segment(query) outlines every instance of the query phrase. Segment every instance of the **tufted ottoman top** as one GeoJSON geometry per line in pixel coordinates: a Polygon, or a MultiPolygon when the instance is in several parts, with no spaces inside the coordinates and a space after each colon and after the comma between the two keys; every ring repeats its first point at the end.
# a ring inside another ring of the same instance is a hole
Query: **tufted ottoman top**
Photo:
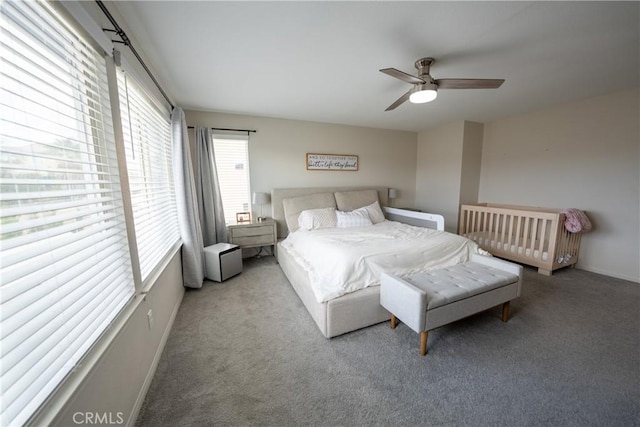
{"type": "Polygon", "coordinates": [[[427,272],[414,274],[403,279],[427,293],[427,310],[432,309],[513,283],[519,280],[517,275],[474,262],[468,262],[427,272]]]}

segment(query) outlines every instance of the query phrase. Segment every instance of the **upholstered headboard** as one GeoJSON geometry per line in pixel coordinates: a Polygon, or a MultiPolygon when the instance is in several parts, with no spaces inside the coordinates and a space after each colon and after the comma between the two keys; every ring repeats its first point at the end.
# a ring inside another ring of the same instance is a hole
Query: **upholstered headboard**
{"type": "Polygon", "coordinates": [[[342,187],[300,188],[272,189],[271,196],[272,216],[277,224],[277,229],[278,237],[282,238],[287,236],[289,231],[287,226],[283,204],[283,200],[288,199],[299,198],[295,204],[295,210],[299,211],[304,208],[309,209],[324,207],[336,207],[342,210],[351,210],[355,205],[355,208],[362,206],[362,193],[356,193],[348,194],[352,191],[369,190],[377,190],[379,202],[381,206],[388,204],[388,187],[371,187],[342,187]],[[333,197],[334,203],[332,206],[329,194],[333,197]],[[325,200],[328,206],[319,206],[318,203],[324,204],[325,200]],[[318,193],[318,197],[304,197],[314,195],[318,193]],[[341,193],[336,196],[336,193],[341,193]]]}

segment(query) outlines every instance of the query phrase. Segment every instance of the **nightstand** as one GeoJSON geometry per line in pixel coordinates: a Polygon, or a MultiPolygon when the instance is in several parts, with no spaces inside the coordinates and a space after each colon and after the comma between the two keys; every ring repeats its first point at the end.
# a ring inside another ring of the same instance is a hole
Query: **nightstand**
{"type": "Polygon", "coordinates": [[[237,245],[242,248],[246,248],[268,246],[272,246],[272,254],[276,256],[276,245],[277,241],[276,224],[274,220],[270,218],[260,222],[256,221],[232,224],[228,226],[228,239],[229,243],[237,245]]]}

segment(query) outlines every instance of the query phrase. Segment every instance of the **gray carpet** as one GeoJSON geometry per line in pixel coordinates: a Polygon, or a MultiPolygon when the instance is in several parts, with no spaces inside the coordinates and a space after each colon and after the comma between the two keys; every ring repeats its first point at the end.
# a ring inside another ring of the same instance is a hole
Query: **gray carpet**
{"type": "Polygon", "coordinates": [[[207,282],[203,289],[187,291],[136,425],[141,426],[296,426],[300,425],[335,426],[387,425],[400,426],[494,426],[498,425],[533,426],[640,426],[640,285],[579,270],[562,270],[549,277],[540,276],[534,270],[526,269],[522,296],[511,304],[511,319],[503,325],[499,307],[430,332],[427,357],[419,357],[419,336],[402,324],[392,331],[387,322],[328,340],[322,336],[272,257],[245,260],[244,273],[222,284],[207,282]]]}

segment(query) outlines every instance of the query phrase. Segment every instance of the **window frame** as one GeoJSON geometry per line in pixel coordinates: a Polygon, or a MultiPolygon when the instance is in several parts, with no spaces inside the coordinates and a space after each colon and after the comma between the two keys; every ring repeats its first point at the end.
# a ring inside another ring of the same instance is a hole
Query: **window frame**
{"type": "MultiPolygon", "coordinates": [[[[215,156],[215,161],[223,204],[225,220],[226,225],[232,225],[236,223],[236,214],[242,212],[252,212],[251,191],[250,158],[249,150],[250,138],[249,132],[233,131],[223,131],[214,129],[212,131],[212,140],[215,156]],[[246,190],[246,201],[242,200],[243,206],[241,211],[231,211],[232,208],[225,204],[225,199],[229,200],[229,196],[225,197],[225,191],[223,187],[223,176],[224,170],[221,172],[220,166],[224,165],[219,161],[219,154],[220,144],[223,140],[225,145],[232,146],[234,143],[243,144],[243,150],[242,155],[243,159],[246,163],[246,171],[244,175],[246,182],[246,187],[242,190],[246,190]],[[243,207],[246,202],[246,208],[243,207]]],[[[254,220],[252,213],[251,219],[254,220]]]]}
{"type": "MultiPolygon", "coordinates": [[[[137,142],[133,142],[130,115],[132,111],[123,112],[123,107],[130,109],[132,104],[127,97],[135,95],[130,91],[135,90],[139,98],[144,97],[147,102],[146,108],[153,109],[160,115],[166,114],[167,131],[169,139],[163,142],[167,145],[163,148],[169,156],[165,172],[169,174],[171,180],[169,184],[171,187],[169,196],[175,201],[176,197],[171,155],[172,144],[171,137],[171,123],[169,113],[155,97],[148,92],[143,84],[139,82],[136,75],[129,72],[132,67],[125,62],[115,69],[115,101],[120,123],[118,140],[119,150],[124,166],[121,170],[121,174],[126,176],[126,191],[130,216],[132,237],[131,245],[136,249],[132,251],[135,255],[133,262],[141,292],[146,293],[153,285],[160,274],[182,245],[177,213],[177,206],[173,204],[174,224],[174,230],[173,241],[163,246],[164,254],[155,254],[154,263],[150,268],[143,269],[144,262],[141,258],[141,251],[143,256],[147,255],[141,249],[148,250],[148,242],[141,242],[142,231],[148,235],[149,228],[136,229],[136,217],[144,221],[149,221],[149,215],[138,216],[136,210],[142,206],[136,206],[132,193],[133,186],[131,172],[137,161],[130,147],[137,142]]],[[[142,149],[148,154],[149,145],[154,144],[144,140],[141,147],[136,145],[136,149],[142,149]]],[[[146,203],[145,209],[157,203],[156,194],[152,194],[153,204],[146,203]]],[[[149,177],[145,175],[143,187],[145,187],[149,177]]],[[[143,168],[152,166],[148,162],[143,168]]],[[[136,102],[141,102],[140,98],[136,102]]]]}
{"type": "MultiPolygon", "coordinates": [[[[76,56],[65,52],[64,57],[69,61],[66,65],[70,67],[69,78],[74,75],[81,77],[76,77],[79,87],[73,86],[71,93],[78,97],[70,104],[66,104],[70,108],[75,108],[78,114],[82,114],[79,120],[75,118],[78,128],[71,127],[67,129],[74,129],[78,136],[80,144],[84,144],[86,151],[81,150],[77,151],[85,163],[79,162],[79,164],[87,164],[90,169],[82,169],[82,174],[99,175],[105,171],[97,159],[106,153],[110,153],[107,157],[110,170],[113,177],[101,183],[101,179],[93,181],[80,180],[78,185],[92,186],[100,194],[106,191],[106,184],[112,187],[111,191],[120,205],[115,214],[120,218],[115,223],[120,230],[116,232],[120,236],[116,245],[118,252],[124,261],[123,281],[116,280],[115,289],[127,289],[122,297],[117,299],[100,299],[99,303],[107,302],[112,308],[106,312],[92,308],[91,316],[100,316],[105,315],[104,320],[89,330],[83,329],[78,342],[78,346],[73,350],[73,358],[65,357],[65,363],[51,373],[53,380],[49,381],[47,387],[40,390],[37,394],[24,397],[20,412],[13,412],[13,415],[6,414],[8,422],[13,423],[29,424],[35,419],[56,395],[69,383],[71,378],[78,378],[76,372],[81,371],[89,372],[84,367],[95,365],[86,363],[90,354],[97,354],[93,351],[98,347],[105,344],[104,338],[118,321],[124,318],[129,318],[126,315],[135,304],[138,293],[133,274],[133,268],[131,264],[126,226],[126,213],[124,209],[124,195],[121,191],[120,167],[115,142],[115,132],[112,111],[110,107],[111,101],[111,92],[109,84],[109,59],[87,39],[78,33],[67,19],[48,3],[37,3],[33,2],[11,7],[16,7],[15,13],[23,16],[26,21],[24,28],[33,33],[37,31],[36,27],[27,26],[37,14],[44,21],[51,23],[51,34],[55,34],[57,38],[40,35],[47,40],[56,40],[61,44],[72,44],[71,40],[75,40],[76,46],[82,46],[74,63],[69,58],[76,56]],[[102,123],[104,127],[95,128],[98,109],[104,109],[106,115],[102,123]],[[86,82],[90,75],[100,80],[102,86],[89,89],[86,82]],[[16,10],[21,7],[37,10],[33,15],[27,11],[21,13],[16,10]],[[96,74],[91,74],[88,64],[92,61],[87,58],[93,58],[96,74]],[[105,138],[103,142],[96,142],[96,131],[101,133],[105,138]],[[101,94],[98,101],[89,95],[94,90],[101,94]],[[90,330],[90,337],[83,336],[86,332],[90,330]],[[66,38],[66,42],[61,41],[66,38]],[[86,56],[82,56],[86,52],[86,56]]],[[[84,250],[79,253],[83,259],[96,260],[87,263],[87,267],[73,279],[69,278],[54,284],[57,289],[63,286],[67,286],[74,281],[81,281],[81,275],[100,265],[96,258],[103,258],[102,253],[91,256],[91,250],[84,250]]],[[[30,118],[23,105],[17,103],[7,104],[7,108],[13,109],[30,118]]],[[[100,288],[91,288],[86,292],[82,291],[77,294],[72,301],[78,302],[100,288]]],[[[23,336],[30,331],[24,331],[15,337],[20,342],[25,342],[34,337],[35,333],[23,336]]],[[[66,233],[69,238],[73,237],[72,241],[76,241],[80,235],[74,236],[68,233],[70,228],[66,225],[52,231],[66,233]]],[[[51,294],[46,288],[41,288],[41,284],[37,283],[31,288],[44,293],[39,300],[51,294]]],[[[28,102],[39,101],[34,95],[23,92],[20,97],[28,102]]],[[[48,100],[43,102],[44,111],[55,111],[53,102],[48,100]]],[[[41,55],[51,55],[51,50],[39,50],[39,46],[30,50],[41,55]]],[[[65,275],[79,265],[74,263],[69,270],[60,269],[55,275],[65,275]]],[[[101,206],[105,203],[101,197],[90,197],[94,204],[101,206]]],[[[84,325],[81,320],[72,322],[68,327],[75,329],[84,325]]],[[[14,320],[18,328],[25,327],[24,319],[14,320]]],[[[51,345],[67,349],[63,342],[56,340],[51,345]]],[[[41,316],[45,311],[41,308],[36,308],[34,317],[41,316]]],[[[41,132],[42,126],[29,124],[36,133],[41,132]]],[[[13,20],[7,17],[6,24],[10,28],[14,28],[13,20]]],[[[66,186],[70,185],[69,180],[60,178],[60,184],[66,186]]],[[[23,303],[26,307],[31,308],[33,303],[30,298],[23,303]]],[[[34,82],[45,81],[33,73],[34,82]]],[[[69,264],[69,259],[66,255],[59,258],[69,264]]],[[[92,232],[88,235],[93,239],[99,237],[92,232]]],[[[3,285],[3,293],[8,290],[6,281],[3,285]]],[[[57,302],[50,303],[51,297],[44,304],[57,305],[57,302]]],[[[61,253],[50,252],[53,259],[61,253]]],[[[36,163],[34,171],[41,171],[40,166],[36,163]]],[[[48,233],[43,237],[50,240],[52,236],[48,233]]],[[[87,306],[82,305],[78,312],[82,312],[87,306]]],[[[50,185],[49,179],[44,179],[45,185],[50,185]]],[[[30,136],[29,143],[37,143],[30,136]]],[[[3,247],[3,256],[8,254],[3,247]]],[[[34,364],[30,364],[28,369],[33,369],[34,364]]],[[[3,297],[4,305],[9,301],[3,297]]],[[[52,125],[52,127],[59,126],[60,122],[52,125]]],[[[106,278],[105,279],[113,284],[112,279],[106,278]]],[[[17,76],[24,75],[20,70],[17,76]]],[[[34,270],[33,276],[40,270],[34,270]]],[[[86,187],[85,192],[92,187],[86,187]]],[[[47,70],[49,74],[53,75],[51,71],[47,70]]],[[[93,283],[89,279],[86,283],[93,283]]],[[[58,326],[55,330],[62,330],[58,326]]],[[[3,353],[4,357],[10,353],[3,353]]],[[[112,286],[104,289],[112,289],[112,286]]],[[[65,320],[64,325],[69,324],[65,320]]],[[[55,45],[52,41],[51,47],[55,45]]],[[[48,133],[52,132],[47,128],[48,133]]],[[[57,142],[52,146],[57,146],[57,142]]],[[[47,340],[52,338],[52,334],[47,340]]],[[[102,224],[103,220],[98,223],[102,224]]],[[[22,359],[21,363],[26,359],[22,359]]]]}

